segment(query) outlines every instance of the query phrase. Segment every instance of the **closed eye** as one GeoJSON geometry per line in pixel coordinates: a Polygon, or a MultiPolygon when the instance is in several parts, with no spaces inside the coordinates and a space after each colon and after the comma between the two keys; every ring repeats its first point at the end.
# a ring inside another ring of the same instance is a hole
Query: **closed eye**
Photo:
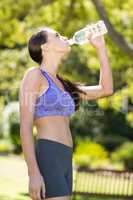
{"type": "Polygon", "coordinates": [[[60,35],[57,31],[55,35],[57,36],[55,37],[57,37],[61,36],[60,35]]]}

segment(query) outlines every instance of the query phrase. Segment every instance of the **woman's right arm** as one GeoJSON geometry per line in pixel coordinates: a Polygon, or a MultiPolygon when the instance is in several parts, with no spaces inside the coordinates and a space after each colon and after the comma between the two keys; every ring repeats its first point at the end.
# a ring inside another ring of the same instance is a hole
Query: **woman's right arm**
{"type": "Polygon", "coordinates": [[[24,75],[24,76],[20,84],[19,96],[20,120],[20,134],[22,147],[25,159],[27,164],[28,170],[28,175],[30,175],[39,172],[39,171],[35,157],[34,150],[34,142],[32,133],[33,129],[33,116],[35,101],[38,88],[38,77],[35,69],[28,69],[24,75]]]}
{"type": "Polygon", "coordinates": [[[33,67],[27,70],[20,84],[19,97],[20,120],[20,133],[21,143],[24,155],[25,160],[27,164],[28,169],[28,173],[30,180],[29,188],[32,198],[36,198],[38,195],[38,199],[39,199],[40,191],[42,185],[42,179],[37,163],[35,153],[34,142],[33,133],[32,135],[33,128],[34,108],[37,96],[39,89],[40,84],[39,86],[40,81],[39,76],[39,71],[38,69],[33,67]]]}

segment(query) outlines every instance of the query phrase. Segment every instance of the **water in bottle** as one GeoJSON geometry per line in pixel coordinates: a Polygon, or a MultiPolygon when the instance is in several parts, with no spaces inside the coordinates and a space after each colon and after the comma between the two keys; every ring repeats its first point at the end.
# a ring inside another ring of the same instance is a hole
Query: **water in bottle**
{"type": "Polygon", "coordinates": [[[68,41],[70,45],[77,44],[81,45],[86,43],[89,42],[88,35],[90,33],[91,33],[91,37],[95,38],[96,37],[100,35],[102,35],[106,33],[107,33],[107,29],[103,20],[99,20],[97,23],[93,23],[89,24],[82,29],[76,32],[75,33],[71,39],[69,40],[68,41]]]}

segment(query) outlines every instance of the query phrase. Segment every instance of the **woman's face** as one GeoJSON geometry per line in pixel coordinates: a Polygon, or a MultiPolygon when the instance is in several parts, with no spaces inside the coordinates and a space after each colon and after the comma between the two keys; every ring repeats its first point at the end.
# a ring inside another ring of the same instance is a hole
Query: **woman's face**
{"type": "Polygon", "coordinates": [[[46,44],[47,44],[47,51],[52,51],[63,54],[67,54],[69,51],[70,53],[71,47],[68,42],[68,39],[67,38],[62,36],[56,31],[52,29],[48,29],[47,32],[48,40],[46,44]]]}

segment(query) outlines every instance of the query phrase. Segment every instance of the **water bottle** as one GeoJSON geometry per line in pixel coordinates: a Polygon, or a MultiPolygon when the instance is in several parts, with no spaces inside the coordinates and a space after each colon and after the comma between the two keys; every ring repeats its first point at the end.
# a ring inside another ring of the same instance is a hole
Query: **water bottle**
{"type": "Polygon", "coordinates": [[[93,23],[89,24],[82,29],[76,32],[75,33],[72,38],[68,40],[68,41],[70,45],[77,44],[81,45],[86,43],[89,42],[88,35],[90,33],[93,35],[90,37],[94,38],[98,36],[102,35],[108,32],[104,22],[103,20],[99,20],[97,23],[93,23]]]}

